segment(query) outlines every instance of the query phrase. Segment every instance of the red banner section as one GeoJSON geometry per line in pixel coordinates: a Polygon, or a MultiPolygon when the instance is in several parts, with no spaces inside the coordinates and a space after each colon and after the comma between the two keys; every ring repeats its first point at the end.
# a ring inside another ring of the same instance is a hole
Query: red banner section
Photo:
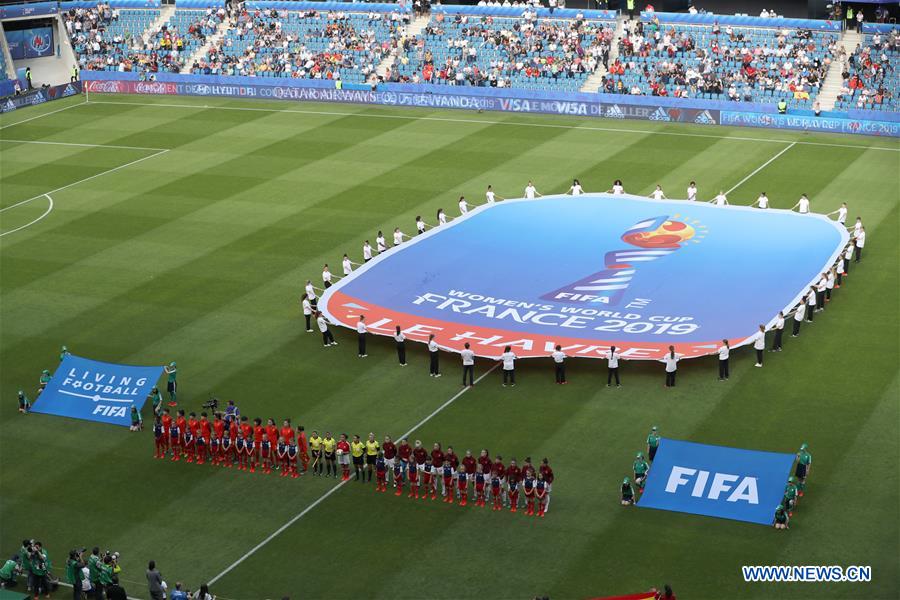
{"type": "MultiPolygon", "coordinates": [[[[605,358],[611,345],[615,345],[623,359],[638,360],[653,360],[662,358],[668,351],[668,345],[648,343],[626,345],[613,340],[607,341],[582,339],[574,337],[551,337],[495,328],[487,328],[465,325],[402,313],[349,296],[338,290],[326,295],[320,303],[320,309],[333,323],[355,330],[360,315],[365,315],[368,331],[376,335],[393,336],[398,325],[409,340],[426,343],[430,335],[434,333],[436,342],[445,350],[460,352],[467,341],[477,356],[498,359],[508,344],[519,358],[548,357],[558,343],[564,351],[570,357],[605,358]]],[[[674,350],[686,358],[707,355],[714,351],[720,341],[677,343],[674,350]]],[[[734,346],[743,340],[728,340],[734,346]]]]}

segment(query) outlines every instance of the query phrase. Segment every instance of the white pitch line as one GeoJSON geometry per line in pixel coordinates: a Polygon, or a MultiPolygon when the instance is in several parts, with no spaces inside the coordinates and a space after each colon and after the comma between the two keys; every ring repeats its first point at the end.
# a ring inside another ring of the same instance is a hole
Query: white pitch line
{"type": "Polygon", "coordinates": [[[753,171],[730,189],[725,192],[726,196],[732,192],[750,179],[789,150],[799,142],[792,142],[776,154],[767,161],[753,171]]]}
{"type": "Polygon", "coordinates": [[[55,145],[79,147],[98,148],[122,149],[131,150],[156,151],[169,150],[160,148],[132,146],[107,144],[99,144],[81,143],[39,140],[28,140],[6,139],[0,139],[0,142],[27,144],[55,145]]]}
{"type": "Polygon", "coordinates": [[[96,174],[39,195],[0,209],[1,212],[17,207],[50,194],[56,193],[74,186],[122,169],[153,158],[169,152],[167,148],[155,153],[96,174]]]}
{"type": "Polygon", "coordinates": [[[88,102],[86,100],[81,102],[69,105],[62,108],[51,111],[12,123],[0,125],[0,130],[4,129],[35,120],[73,108],[84,105],[88,102]]]}
{"type": "Polygon", "coordinates": [[[156,103],[92,100],[90,104],[132,105],[154,107],[186,108],[200,110],[209,109],[279,113],[308,114],[314,115],[413,120],[458,123],[514,126],[625,133],[718,139],[724,140],[775,143],[848,148],[863,150],[879,150],[900,152],[900,148],[874,147],[859,145],[764,138],[725,136],[709,134],[601,127],[540,123],[531,123],[515,121],[499,121],[480,119],[449,118],[408,115],[394,115],[289,109],[279,109],[256,107],[213,106],[170,103],[156,103]]]}
{"type": "Polygon", "coordinates": [[[30,222],[15,229],[5,232],[0,233],[0,237],[2,237],[16,232],[26,228],[38,222],[47,216],[53,210],[54,206],[52,197],[47,193],[40,197],[45,197],[49,200],[49,205],[46,211],[41,215],[37,218],[30,222]]]}
{"type": "MultiPolygon", "coordinates": [[[[327,491],[311,504],[284,524],[221,572],[209,580],[208,584],[211,586],[238,566],[320,504],[351,480],[342,480],[327,491]]],[[[414,426],[407,432],[395,439],[403,439],[408,437],[422,426],[472,388],[465,387],[414,426]]],[[[476,384],[493,372],[500,365],[499,361],[475,380],[476,384]]]]}

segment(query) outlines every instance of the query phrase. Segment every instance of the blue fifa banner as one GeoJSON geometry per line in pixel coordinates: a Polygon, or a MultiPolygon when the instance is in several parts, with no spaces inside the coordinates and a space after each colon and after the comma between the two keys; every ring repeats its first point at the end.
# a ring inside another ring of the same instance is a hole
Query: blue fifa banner
{"type": "Polygon", "coordinates": [[[822,116],[818,117],[800,115],[721,111],[720,116],[720,125],[789,129],[829,133],[858,134],[893,137],[900,137],[900,122],[837,118],[822,116]]]}
{"type": "Polygon", "coordinates": [[[54,55],[53,31],[53,27],[41,27],[37,28],[27,29],[23,31],[24,58],[28,59],[45,57],[54,55]]]}
{"type": "Polygon", "coordinates": [[[134,366],[100,362],[68,354],[61,363],[44,390],[35,401],[32,412],[43,413],[130,427],[130,410],[133,405],[140,411],[151,390],[157,383],[163,371],[163,366],[134,366]]]}
{"type": "Polygon", "coordinates": [[[24,30],[9,30],[4,33],[5,35],[12,60],[21,60],[25,58],[24,30]]]}
{"type": "Polygon", "coordinates": [[[794,459],[794,454],[768,452],[707,445],[672,439],[662,439],[648,475],[644,492],[637,504],[640,508],[652,508],[710,516],[767,525],[772,523],[776,508],[781,502],[794,459]]]}

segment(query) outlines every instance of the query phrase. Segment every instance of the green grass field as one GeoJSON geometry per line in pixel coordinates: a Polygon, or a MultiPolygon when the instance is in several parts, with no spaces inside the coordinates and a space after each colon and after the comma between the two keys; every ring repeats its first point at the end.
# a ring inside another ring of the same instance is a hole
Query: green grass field
{"type": "Polygon", "coordinates": [[[893,140],[638,122],[325,105],[178,99],[175,106],[140,96],[64,100],[0,117],[0,369],[0,554],[11,555],[26,536],[43,540],[58,568],[76,544],[121,551],[128,595],[147,598],[143,569],[152,557],[170,584],[182,580],[191,590],[210,579],[219,598],[528,598],[545,593],[555,599],[631,593],[670,582],[680,598],[897,598],[900,593],[898,342],[898,208],[900,144],[893,140]],[[496,371],[414,431],[413,438],[518,457],[550,458],[556,473],[552,510],[545,519],[396,498],[352,482],[339,488],[220,578],[216,577],[335,487],[335,482],[309,476],[297,481],[153,459],[152,433],[42,415],[18,416],[14,396],[21,386],[33,393],[42,368],[55,368],[60,344],[83,356],[114,362],[157,364],[178,360],[181,406],[196,410],[210,395],[236,400],[245,415],[293,419],[311,429],[399,436],[459,393],[459,362],[445,356],[443,379],[429,379],[424,348],[412,345],[409,369],[398,368],[391,341],[377,339],[363,362],[356,357],[353,333],[338,331],[339,348],[322,349],[320,335],[304,333],[298,302],[303,280],[317,277],[326,261],[338,272],[343,252],[359,257],[362,240],[399,225],[410,232],[415,214],[432,215],[441,205],[452,215],[460,193],[479,201],[488,182],[503,196],[517,196],[529,178],[545,193],[565,191],[574,176],[590,191],[603,191],[618,177],[632,193],[647,194],[660,182],[670,196],[681,197],[689,180],[696,179],[705,198],[744,181],[728,198],[747,205],[764,189],[775,207],[791,207],[802,192],[824,213],[848,201],[851,218],[861,214],[869,234],[866,255],[825,312],[758,370],[749,349],[734,352],[730,382],[717,382],[713,357],[683,363],[677,389],[664,391],[660,364],[627,363],[621,389],[607,389],[601,361],[572,361],[568,387],[554,386],[550,363],[522,361],[517,388],[503,389],[496,371]],[[731,521],[619,506],[618,487],[652,424],[670,438],[791,453],[808,441],[816,462],[790,532],[731,521]],[[757,565],[872,565],[873,581],[866,584],[746,584],[739,567],[757,565]],[[793,140],[798,143],[746,180],[793,140]]]}

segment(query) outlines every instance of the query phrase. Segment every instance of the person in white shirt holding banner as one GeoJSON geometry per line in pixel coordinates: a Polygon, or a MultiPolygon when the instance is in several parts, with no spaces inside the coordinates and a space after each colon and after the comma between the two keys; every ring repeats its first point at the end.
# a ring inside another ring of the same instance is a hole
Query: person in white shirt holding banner
{"type": "Polygon", "coordinates": [[[332,285],[332,275],[327,264],[326,263],[323,267],[322,275],[323,285],[326,290],[332,285]]]}
{"type": "Polygon", "coordinates": [[[427,225],[422,219],[421,216],[417,216],[415,221],[417,233],[417,235],[421,235],[426,231],[427,225]]]}
{"type": "Polygon", "coordinates": [[[723,339],[722,344],[717,351],[719,358],[718,365],[719,381],[724,381],[729,379],[729,368],[730,346],[727,339],[723,339]]]}
{"type": "Polygon", "coordinates": [[[663,200],[668,198],[665,195],[663,190],[660,185],[656,185],[656,187],[649,197],[653,198],[655,200],[663,200]]]}
{"type": "Polygon", "coordinates": [[[621,180],[617,179],[613,182],[612,188],[606,192],[615,195],[622,195],[625,193],[623,183],[621,180]]]}
{"type": "Polygon", "coordinates": [[[555,372],[555,382],[562,385],[566,384],[565,363],[566,355],[562,350],[560,345],[556,345],[555,350],[550,354],[554,362],[555,372]]]}
{"type": "Polygon", "coordinates": [[[387,248],[385,240],[383,233],[379,230],[376,237],[376,249],[379,254],[385,252],[387,248]]]}
{"type": "Polygon", "coordinates": [[[441,375],[439,368],[439,347],[435,340],[434,334],[430,334],[428,344],[429,359],[430,359],[429,375],[433,377],[440,377],[441,375]]]}
{"type": "Polygon", "coordinates": [[[829,216],[837,214],[837,222],[843,226],[844,226],[846,221],[848,210],[847,204],[845,202],[835,211],[830,212],[827,216],[829,216]]]}
{"type": "Polygon", "coordinates": [[[468,204],[464,196],[460,196],[458,203],[459,208],[461,215],[466,215],[469,209],[468,204]]]}
{"type": "Polygon", "coordinates": [[[810,210],[810,201],[806,194],[802,194],[800,198],[796,204],[790,209],[792,211],[797,209],[800,214],[809,214],[810,210]]]}
{"type": "Polygon", "coordinates": [[[817,292],[815,286],[809,286],[809,292],[807,295],[807,306],[806,313],[807,321],[811,323],[814,322],[814,317],[817,310],[817,292]]]}
{"type": "Polygon", "coordinates": [[[756,353],[756,360],[755,367],[763,367],[763,358],[765,347],[765,325],[759,325],[759,329],[752,338],[753,342],[753,346],[756,353]]]}
{"type": "Polygon", "coordinates": [[[307,294],[303,294],[301,298],[301,304],[303,313],[305,318],[306,326],[306,332],[312,332],[313,330],[311,325],[311,321],[313,313],[312,305],[309,299],[307,294]]]}
{"type": "Polygon", "coordinates": [[[325,347],[338,345],[329,329],[327,320],[321,312],[316,312],[316,319],[318,327],[323,337],[323,344],[325,347]]]}
{"type": "Polygon", "coordinates": [[[350,275],[352,272],[354,263],[350,260],[347,254],[345,253],[342,260],[342,267],[343,275],[346,276],[350,275]]]}
{"type": "Polygon", "coordinates": [[[866,233],[864,227],[860,227],[859,233],[857,235],[855,239],[855,257],[854,262],[859,263],[861,259],[862,251],[864,247],[866,238],[866,233]]]}
{"type": "Polygon", "coordinates": [[[758,198],[750,205],[751,207],[756,206],[761,209],[769,209],[769,200],[765,192],[762,192],[758,198]]]}
{"type": "Polygon", "coordinates": [[[836,269],[832,268],[831,270],[827,272],[826,279],[825,301],[826,303],[830,302],[833,290],[835,286],[836,278],[836,269]]]}
{"type": "Polygon", "coordinates": [[[367,357],[366,345],[367,339],[367,326],[365,323],[365,315],[360,315],[357,325],[358,339],[358,357],[363,358],[367,357]]]}
{"type": "Polygon", "coordinates": [[[582,195],[584,191],[578,179],[574,179],[572,185],[569,190],[568,193],[573,196],[577,196],[582,195]]]}
{"type": "Polygon", "coordinates": [[[405,237],[409,238],[410,237],[403,233],[398,226],[393,233],[393,245],[396,246],[400,245],[405,237]]]}
{"type": "Polygon", "coordinates": [[[798,337],[800,333],[801,325],[805,317],[807,298],[803,297],[794,310],[793,319],[792,337],[798,337]]]}
{"type": "Polygon", "coordinates": [[[615,346],[611,346],[607,355],[608,363],[608,376],[607,387],[611,387],[612,379],[615,378],[616,383],[616,387],[621,387],[619,373],[619,361],[622,357],[615,346]]]}
{"type": "Polygon", "coordinates": [[[508,381],[511,386],[515,386],[515,361],[517,357],[512,351],[510,346],[506,346],[500,359],[502,362],[503,382],[503,386],[506,387],[508,381]]]}
{"type": "Polygon", "coordinates": [[[668,349],[668,353],[661,359],[659,361],[665,364],[666,380],[665,387],[676,387],[677,364],[683,355],[676,353],[674,346],[670,345],[668,349]]]}
{"type": "Polygon", "coordinates": [[[469,386],[474,386],[474,363],[475,353],[470,348],[470,344],[466,342],[463,349],[460,354],[461,354],[463,369],[463,388],[467,385],[466,380],[468,375],[469,386]]]}
{"type": "Polygon", "coordinates": [[[488,185],[487,190],[485,195],[486,197],[486,202],[489,204],[494,204],[496,200],[504,200],[504,198],[497,196],[493,190],[491,185],[488,185]]]}
{"type": "Polygon", "coordinates": [[[317,296],[315,292],[315,289],[312,284],[310,279],[306,281],[305,288],[306,295],[310,302],[314,309],[317,305],[317,296]]]}
{"type": "Polygon", "coordinates": [[[780,311],[776,319],[774,326],[774,336],[772,348],[771,352],[778,352],[782,351],[782,343],[785,318],[783,311],[780,311]]]}
{"type": "Polygon", "coordinates": [[[698,189],[695,182],[691,181],[687,189],[687,200],[692,202],[697,200],[698,194],[698,189]]]}
{"type": "Polygon", "coordinates": [[[395,339],[399,363],[403,367],[407,366],[406,357],[406,351],[405,336],[398,324],[395,328],[394,340],[395,339]]]}
{"type": "Polygon", "coordinates": [[[525,197],[528,199],[533,199],[536,197],[540,197],[541,195],[536,189],[532,182],[533,181],[529,181],[525,189],[525,197]]]}
{"type": "Polygon", "coordinates": [[[439,226],[447,223],[447,218],[442,208],[439,208],[436,215],[437,221],[439,226]]]}
{"type": "Polygon", "coordinates": [[[362,249],[363,256],[364,262],[368,262],[372,259],[373,253],[372,248],[368,240],[365,240],[362,249]]]}
{"type": "Polygon", "coordinates": [[[849,274],[850,264],[852,260],[855,248],[855,243],[851,240],[846,247],[844,253],[844,266],[843,275],[846,276],[849,274]]]}
{"type": "Polygon", "coordinates": [[[720,190],[719,194],[709,202],[717,206],[726,206],[729,204],[726,195],[724,191],[720,190]]]}

